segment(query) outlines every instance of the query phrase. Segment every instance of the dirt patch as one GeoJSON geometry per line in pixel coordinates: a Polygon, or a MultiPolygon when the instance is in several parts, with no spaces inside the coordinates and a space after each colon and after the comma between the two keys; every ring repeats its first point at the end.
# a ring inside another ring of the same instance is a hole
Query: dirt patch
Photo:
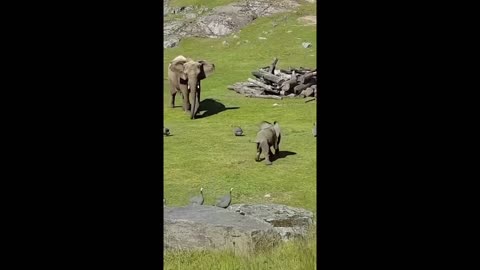
{"type": "Polygon", "coordinates": [[[305,17],[298,18],[298,21],[303,24],[306,25],[316,25],[317,23],[316,16],[303,16],[305,17]]]}

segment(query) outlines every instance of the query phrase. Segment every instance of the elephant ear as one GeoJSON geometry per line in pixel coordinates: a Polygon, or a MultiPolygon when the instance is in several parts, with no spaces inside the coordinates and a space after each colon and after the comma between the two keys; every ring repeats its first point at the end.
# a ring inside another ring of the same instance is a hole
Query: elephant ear
{"type": "Polygon", "coordinates": [[[203,60],[199,60],[198,62],[200,65],[200,69],[199,80],[202,80],[211,75],[215,70],[215,65],[203,60]]]}
{"type": "Polygon", "coordinates": [[[183,60],[176,60],[172,61],[170,65],[169,64],[169,69],[174,72],[178,74],[184,80],[188,79],[185,73],[185,66],[184,64],[188,61],[181,59],[183,60]]]}
{"type": "Polygon", "coordinates": [[[268,128],[272,126],[272,124],[266,121],[262,121],[260,125],[260,129],[263,129],[268,128]]]}
{"type": "Polygon", "coordinates": [[[279,125],[278,122],[274,121],[274,123],[273,127],[275,131],[277,138],[279,138],[281,134],[281,130],[279,125]]]}

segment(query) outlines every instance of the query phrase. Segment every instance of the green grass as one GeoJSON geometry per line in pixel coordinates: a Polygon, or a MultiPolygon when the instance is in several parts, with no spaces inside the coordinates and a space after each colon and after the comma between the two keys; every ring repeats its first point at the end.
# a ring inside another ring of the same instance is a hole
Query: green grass
{"type": "MultiPolygon", "coordinates": [[[[243,81],[252,76],[251,71],[270,64],[275,56],[279,59],[277,68],[298,67],[316,67],[316,26],[304,26],[297,22],[298,17],[315,14],[315,4],[305,4],[297,13],[279,14],[271,17],[259,18],[236,34],[239,38],[228,37],[216,39],[186,38],[181,41],[179,47],[164,50],[164,124],[170,129],[173,136],[164,138],[164,185],[165,197],[170,206],[183,206],[188,204],[189,198],[199,193],[200,187],[204,187],[205,204],[213,204],[216,198],[225,194],[233,187],[232,203],[278,203],[307,209],[316,213],[316,140],[311,133],[312,125],[316,120],[316,102],[304,103],[305,99],[285,99],[281,100],[259,99],[250,99],[227,89],[228,85],[243,81]],[[201,99],[215,99],[227,108],[238,107],[238,109],[229,109],[207,117],[193,120],[181,110],[182,99],[177,94],[175,109],[170,108],[169,84],[167,78],[168,63],[178,54],[198,60],[205,59],[215,64],[216,70],[212,76],[202,81],[202,92],[201,99]],[[266,166],[264,162],[255,162],[255,144],[250,142],[255,138],[259,123],[264,120],[279,122],[282,129],[282,141],[279,150],[297,153],[275,161],[272,166],[266,166]],[[245,136],[236,138],[233,134],[233,126],[242,126],[245,136]],[[313,46],[307,49],[302,47],[301,42],[311,42],[313,46]],[[268,38],[264,41],[257,38],[261,36],[268,38]],[[222,41],[227,41],[229,46],[222,45],[222,41]],[[271,194],[270,198],[265,198],[265,194],[271,194]]],[[[266,255],[258,255],[250,257],[237,257],[225,252],[209,252],[201,253],[189,252],[175,253],[167,252],[165,259],[165,269],[188,269],[189,265],[200,263],[205,266],[214,261],[224,266],[199,268],[196,269],[270,269],[268,268],[254,268],[253,265],[263,265],[265,259],[268,266],[277,265],[273,269],[313,269],[313,267],[295,268],[295,262],[307,259],[304,251],[298,249],[298,242],[280,246],[273,252],[278,260],[271,262],[266,255]],[[252,268],[228,268],[229,264],[241,265],[248,262],[252,268]]],[[[314,239],[309,244],[314,245],[314,239]]]]}
{"type": "Polygon", "coordinates": [[[169,252],[164,255],[164,269],[169,270],[179,269],[186,270],[190,269],[211,270],[247,270],[268,269],[305,270],[316,269],[316,249],[315,230],[313,229],[307,238],[291,241],[271,250],[260,252],[254,255],[240,255],[236,254],[232,251],[212,251],[208,252],[204,251],[186,252],[169,252]]]}
{"type": "Polygon", "coordinates": [[[236,0],[187,0],[170,0],[169,5],[173,7],[192,6],[204,6],[210,8],[226,5],[238,1],[236,0]]]}

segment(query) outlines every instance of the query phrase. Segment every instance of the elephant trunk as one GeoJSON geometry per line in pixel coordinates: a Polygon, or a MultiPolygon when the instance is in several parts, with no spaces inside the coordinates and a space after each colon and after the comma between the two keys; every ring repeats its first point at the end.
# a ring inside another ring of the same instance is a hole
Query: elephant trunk
{"type": "Polygon", "coordinates": [[[198,103],[199,95],[199,82],[195,81],[188,81],[192,83],[190,85],[191,97],[194,99],[190,101],[191,105],[191,119],[195,119],[195,116],[199,106],[199,101],[198,103]]]}
{"type": "Polygon", "coordinates": [[[194,91],[193,94],[193,100],[194,100],[192,104],[191,113],[191,119],[194,119],[195,117],[197,107],[196,109],[196,107],[197,91],[194,91]]]}

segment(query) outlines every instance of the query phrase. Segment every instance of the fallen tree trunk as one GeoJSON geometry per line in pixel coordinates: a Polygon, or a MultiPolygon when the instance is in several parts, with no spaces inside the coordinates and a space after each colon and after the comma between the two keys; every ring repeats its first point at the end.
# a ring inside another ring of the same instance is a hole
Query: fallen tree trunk
{"type": "Polygon", "coordinates": [[[297,78],[295,73],[293,70],[292,74],[291,79],[287,81],[283,84],[282,89],[283,91],[288,92],[292,91],[294,87],[298,85],[297,78]]]}
{"type": "Polygon", "coordinates": [[[241,87],[235,88],[232,90],[240,94],[251,94],[260,95],[264,93],[264,91],[250,88],[248,87],[243,86],[241,87]]]}
{"type": "Polygon", "coordinates": [[[309,83],[307,84],[301,84],[294,87],[294,92],[295,94],[299,93],[303,90],[311,86],[312,84],[313,86],[313,83],[309,83]]]}
{"type": "Polygon", "coordinates": [[[282,97],[281,96],[271,95],[267,95],[251,94],[247,94],[244,96],[249,97],[258,98],[269,99],[273,99],[282,100],[282,97]]]}
{"type": "Polygon", "coordinates": [[[272,74],[268,73],[264,71],[260,71],[260,70],[258,71],[253,71],[252,73],[255,77],[260,78],[262,78],[269,81],[277,84],[281,84],[284,80],[283,79],[272,74]]]}
{"type": "Polygon", "coordinates": [[[269,68],[269,73],[274,74],[274,72],[276,65],[278,61],[277,57],[276,59],[275,57],[274,60],[270,67],[269,68]]]}
{"type": "Polygon", "coordinates": [[[306,97],[312,96],[314,94],[314,90],[310,87],[307,88],[300,93],[306,97]]]}
{"type": "Polygon", "coordinates": [[[248,81],[260,87],[265,90],[265,92],[273,93],[276,94],[280,94],[280,91],[278,90],[273,89],[273,87],[265,84],[261,82],[254,80],[250,78],[248,78],[248,81]]]}
{"type": "Polygon", "coordinates": [[[249,78],[247,80],[252,83],[268,90],[272,90],[272,87],[256,80],[249,78]]]}
{"type": "Polygon", "coordinates": [[[304,84],[314,76],[316,76],[317,73],[315,72],[310,72],[305,74],[301,76],[300,75],[300,80],[299,80],[301,84],[304,84]]]}

